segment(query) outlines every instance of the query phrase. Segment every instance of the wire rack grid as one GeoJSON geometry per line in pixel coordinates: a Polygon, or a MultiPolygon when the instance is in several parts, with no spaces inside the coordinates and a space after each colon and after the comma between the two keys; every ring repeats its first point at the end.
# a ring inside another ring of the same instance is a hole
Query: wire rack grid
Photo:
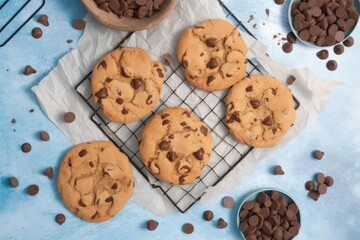
{"type": "Polygon", "coordinates": [[[45,4],[45,0],[38,1],[30,0],[19,2],[14,3],[12,0],[13,5],[16,5],[14,9],[12,9],[11,0],[6,0],[1,3],[0,0],[0,16],[1,16],[0,20],[5,22],[1,25],[0,23],[0,35],[1,39],[5,39],[1,42],[0,40],[0,48],[6,45],[34,16],[42,9],[45,4]],[[9,28],[12,28],[11,24],[15,24],[15,28],[13,31],[9,30],[9,32],[5,31],[9,28]],[[9,9],[14,10],[11,15],[5,14],[11,10],[9,9]],[[26,14],[27,18],[26,16],[23,20],[21,14],[26,14]],[[18,20],[21,22],[16,22],[18,20]],[[1,35],[5,35],[4,37],[1,35]],[[35,5],[31,4],[34,3],[35,5]]]}
{"type": "MultiPolygon", "coordinates": [[[[223,178],[253,150],[253,147],[238,143],[230,134],[225,125],[225,97],[228,91],[210,92],[206,92],[193,87],[187,83],[181,69],[181,65],[169,68],[166,74],[161,99],[159,103],[152,112],[142,119],[137,122],[129,124],[122,124],[111,122],[103,115],[101,108],[98,104],[93,101],[91,90],[91,72],[74,87],[81,98],[85,101],[92,111],[91,118],[92,122],[116,145],[128,156],[132,164],[153,187],[159,189],[162,193],[181,213],[185,213],[189,209],[204,195],[207,188],[217,185],[223,178]],[[209,125],[214,138],[213,151],[212,156],[208,163],[204,168],[201,176],[194,184],[188,185],[176,186],[156,179],[147,169],[142,162],[138,147],[139,136],[147,121],[155,114],[165,108],[177,106],[186,108],[195,113],[198,117],[209,125]]],[[[234,23],[241,30],[253,35],[236,17],[227,7],[223,2],[219,0],[229,20],[234,23]]],[[[247,76],[254,74],[261,74],[260,68],[252,61],[248,59],[248,68],[246,72],[247,76]]],[[[120,42],[119,47],[131,36],[131,32],[120,42]]],[[[300,104],[294,96],[295,109],[297,109],[300,104]]]]}

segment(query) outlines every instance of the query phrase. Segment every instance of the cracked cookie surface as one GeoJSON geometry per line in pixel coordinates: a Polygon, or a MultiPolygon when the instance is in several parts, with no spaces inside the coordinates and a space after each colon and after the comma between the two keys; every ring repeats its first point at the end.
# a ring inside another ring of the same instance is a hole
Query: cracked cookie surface
{"type": "Polygon", "coordinates": [[[294,108],[294,102],[290,90],[283,84],[275,78],[259,75],[245,78],[241,81],[232,87],[226,99],[226,123],[231,133],[239,142],[256,147],[268,147],[273,146],[279,142],[294,122],[296,118],[296,112],[294,108]]]}
{"type": "Polygon", "coordinates": [[[153,61],[145,50],[138,48],[121,48],[113,51],[108,54],[95,65],[92,74],[92,90],[95,102],[99,103],[102,107],[104,113],[111,121],[123,123],[133,122],[140,119],[150,112],[156,105],[160,99],[165,71],[161,63],[153,61]]]}
{"type": "Polygon", "coordinates": [[[210,130],[204,122],[198,120],[189,110],[177,107],[178,108],[169,108],[160,113],[155,115],[145,126],[143,130],[139,141],[140,145],[140,151],[144,164],[150,172],[152,172],[157,178],[176,185],[192,184],[201,175],[203,167],[206,165],[211,156],[213,138],[210,130]]]}
{"type": "Polygon", "coordinates": [[[132,194],[134,182],[133,181],[130,163],[126,155],[110,142],[94,142],[77,145],[70,150],[64,158],[59,170],[57,184],[59,192],[65,205],[75,214],[85,220],[91,222],[100,222],[105,221],[115,216],[124,206],[132,194]]]}
{"type": "Polygon", "coordinates": [[[232,24],[224,20],[209,20],[184,31],[179,40],[177,46],[177,59],[182,65],[186,79],[194,86],[207,91],[214,91],[226,89],[241,80],[245,75],[247,63],[246,56],[248,49],[239,32],[232,24]]]}

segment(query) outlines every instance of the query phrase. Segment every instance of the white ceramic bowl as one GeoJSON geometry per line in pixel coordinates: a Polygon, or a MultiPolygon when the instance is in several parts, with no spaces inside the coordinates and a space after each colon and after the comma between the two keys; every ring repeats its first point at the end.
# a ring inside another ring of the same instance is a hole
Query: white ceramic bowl
{"type": "MultiPolygon", "coordinates": [[[[294,29],[293,22],[293,17],[291,14],[291,7],[295,1],[296,2],[301,1],[299,0],[291,0],[289,5],[288,14],[288,18],[290,26],[292,31],[295,35],[299,41],[300,41],[306,45],[311,47],[320,48],[330,48],[340,43],[337,43],[331,46],[319,46],[312,42],[302,40],[299,36],[297,31],[294,29]]],[[[358,20],[352,28],[345,33],[345,37],[343,41],[341,43],[347,39],[351,34],[358,24],[359,20],[358,20]]],[[[356,1],[354,0],[355,7],[356,7],[358,11],[359,13],[360,5],[360,1],[356,1]]]]}
{"type": "MultiPolygon", "coordinates": [[[[241,222],[239,215],[242,207],[245,202],[255,200],[259,193],[264,192],[270,193],[271,191],[275,191],[279,192],[282,197],[290,204],[291,203],[295,203],[295,202],[291,196],[287,193],[282,190],[274,188],[264,188],[257,190],[247,195],[242,201],[238,209],[237,214],[237,227],[239,230],[240,234],[244,240],[246,239],[243,233],[240,231],[239,226],[241,222]]],[[[298,205],[299,210],[297,214],[297,217],[299,221],[299,222],[301,226],[301,222],[300,209],[298,205]]],[[[295,239],[295,236],[294,238],[291,239],[295,239]]]]}

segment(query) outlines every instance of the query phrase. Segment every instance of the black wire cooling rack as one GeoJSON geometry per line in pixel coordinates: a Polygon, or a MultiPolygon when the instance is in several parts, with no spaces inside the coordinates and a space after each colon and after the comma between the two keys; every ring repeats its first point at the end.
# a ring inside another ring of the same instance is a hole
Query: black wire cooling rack
{"type": "MultiPolygon", "coordinates": [[[[104,134],[127,155],[133,165],[149,182],[153,188],[158,188],[180,212],[184,213],[200,199],[204,195],[207,188],[217,185],[225,176],[251,152],[253,148],[250,146],[238,143],[230,134],[224,123],[225,115],[225,103],[224,101],[227,91],[214,92],[206,92],[195,88],[188,84],[184,77],[180,65],[166,72],[162,94],[162,99],[155,109],[148,115],[137,122],[129,124],[122,124],[110,122],[103,114],[100,106],[93,101],[91,90],[91,72],[74,87],[76,91],[92,110],[91,119],[104,134]],[[138,147],[138,138],[147,121],[156,113],[165,108],[177,106],[186,108],[195,113],[199,118],[207,123],[211,129],[214,137],[213,153],[212,157],[204,168],[201,176],[193,185],[176,186],[156,179],[147,169],[142,162],[138,147]]],[[[240,30],[245,31],[252,36],[254,36],[237,18],[222,1],[219,1],[229,20],[235,24],[240,30]]],[[[246,72],[247,76],[254,74],[261,74],[260,66],[248,59],[248,68],[246,72]]],[[[294,97],[295,108],[297,109],[301,103],[294,97]]],[[[121,47],[122,43],[131,36],[130,32],[120,43],[118,47],[121,47]]]]}
{"type": "Polygon", "coordinates": [[[0,39],[5,39],[0,41],[0,47],[4,46],[24,27],[39,11],[45,4],[45,0],[26,0],[20,1],[16,0],[17,2],[9,0],[6,0],[1,3],[0,0],[0,20],[5,21],[0,27],[0,39]],[[16,9],[13,8],[14,4],[17,6],[16,9]],[[11,11],[10,15],[6,14],[11,11]],[[10,27],[12,30],[7,31],[10,27]],[[23,16],[23,14],[27,16],[23,16]],[[14,24],[14,26],[10,25],[14,24]]]}

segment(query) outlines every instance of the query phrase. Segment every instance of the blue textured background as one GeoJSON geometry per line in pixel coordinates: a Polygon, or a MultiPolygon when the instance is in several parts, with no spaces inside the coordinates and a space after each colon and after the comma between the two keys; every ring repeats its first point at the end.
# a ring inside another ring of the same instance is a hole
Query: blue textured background
{"type": "MultiPolygon", "coordinates": [[[[70,0],[54,1],[49,0],[39,14],[22,29],[13,40],[0,50],[0,194],[0,239],[184,239],[239,239],[236,223],[236,209],[230,210],[223,208],[220,203],[222,196],[206,206],[196,205],[185,214],[178,213],[165,217],[156,217],[131,202],[127,204],[123,211],[110,221],[99,224],[93,224],[82,221],[70,213],[60,200],[56,187],[55,180],[50,180],[42,175],[43,170],[50,166],[57,168],[64,154],[71,146],[69,141],[46,117],[40,110],[36,99],[30,88],[38,83],[56,64],[61,57],[68,52],[70,47],[76,47],[76,41],[82,33],[70,27],[74,19],[81,18],[86,14],[79,1],[70,0]],[[36,20],[40,13],[49,15],[50,27],[39,26],[45,31],[43,37],[37,41],[30,36],[32,28],[39,25],[36,20]],[[181,232],[181,225],[189,221],[195,225],[195,232],[188,237],[181,232]],[[31,184],[39,184],[41,193],[34,197],[29,197],[26,193],[26,187],[31,184]],[[151,218],[156,219],[160,224],[155,232],[146,231],[145,222],[151,218]],[[211,222],[202,221],[202,212],[210,208],[215,214],[215,219],[211,222]],[[52,220],[60,211],[68,218],[61,227],[52,220]],[[37,74],[26,76],[22,75],[24,67],[29,64],[38,70],[37,74]],[[215,227],[218,217],[223,217],[229,224],[228,228],[220,230],[215,227]],[[52,139],[48,142],[41,142],[38,135],[40,130],[48,131],[52,139]],[[30,142],[34,149],[28,154],[21,152],[20,147],[23,142],[30,142]],[[18,188],[10,188],[7,183],[10,176],[16,176],[20,183],[18,188]],[[67,44],[66,39],[74,39],[74,44],[67,44]],[[11,118],[16,118],[17,124],[11,124],[11,118]],[[31,108],[36,110],[32,113],[28,112],[31,108]]],[[[330,58],[338,60],[338,71],[330,72],[325,67],[326,62],[316,58],[317,49],[308,48],[298,43],[291,54],[284,54],[273,38],[273,34],[281,33],[285,35],[289,30],[287,18],[287,9],[288,1],[282,6],[275,5],[273,1],[255,0],[226,0],[225,2],[254,33],[258,39],[269,46],[268,54],[281,63],[300,68],[308,67],[318,76],[325,79],[336,79],[342,81],[346,84],[330,96],[332,104],[300,137],[287,147],[266,158],[237,190],[228,194],[236,198],[236,208],[243,196],[257,188],[266,187],[277,187],[290,193],[296,200],[301,210],[303,224],[298,239],[359,239],[360,231],[360,173],[360,124],[359,99],[360,81],[359,54],[360,46],[357,42],[341,56],[336,56],[331,51],[330,58]],[[335,185],[316,202],[308,198],[303,184],[319,170],[334,177],[335,185]],[[318,148],[326,153],[322,161],[312,160],[311,151],[318,148]],[[271,171],[276,164],[281,164],[286,174],[282,176],[272,176],[271,171]],[[255,19],[247,24],[250,15],[254,15],[255,19]],[[266,7],[270,9],[270,18],[265,13],[266,7]],[[251,28],[255,22],[259,29],[251,28]]],[[[355,41],[360,40],[359,27],[353,33],[355,41]]],[[[0,14],[0,26],[3,19],[0,14]]]]}

